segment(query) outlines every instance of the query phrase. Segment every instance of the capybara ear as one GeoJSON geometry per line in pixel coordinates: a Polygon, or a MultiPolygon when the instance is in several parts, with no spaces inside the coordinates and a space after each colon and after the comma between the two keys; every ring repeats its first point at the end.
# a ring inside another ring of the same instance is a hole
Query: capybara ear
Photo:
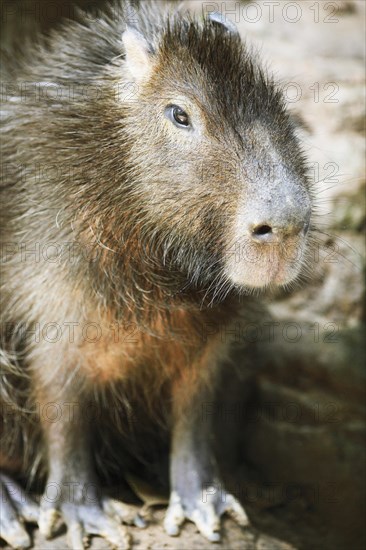
{"type": "Polygon", "coordinates": [[[210,12],[208,15],[208,19],[213,23],[222,26],[225,30],[231,34],[239,35],[238,30],[235,24],[219,12],[210,12]]]}
{"type": "Polygon", "coordinates": [[[154,56],[152,48],[144,36],[135,28],[128,25],[122,35],[122,39],[125,51],[125,56],[126,68],[136,83],[142,83],[148,80],[152,72],[154,65],[154,56]]]}

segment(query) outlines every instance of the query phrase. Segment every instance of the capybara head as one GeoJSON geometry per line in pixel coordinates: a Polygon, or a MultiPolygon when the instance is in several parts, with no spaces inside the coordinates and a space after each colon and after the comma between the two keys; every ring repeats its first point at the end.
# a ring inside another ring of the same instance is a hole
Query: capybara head
{"type": "Polygon", "coordinates": [[[168,256],[193,278],[231,285],[244,289],[286,284],[298,276],[302,266],[309,228],[312,202],[302,154],[280,90],[259,66],[254,54],[249,52],[234,29],[216,14],[199,22],[179,14],[159,22],[148,12],[133,26],[128,26],[121,37],[126,53],[123,78],[135,85],[134,97],[124,100],[124,126],[135,193],[139,193],[144,209],[144,219],[152,235],[158,227],[168,256]]]}
{"type": "Polygon", "coordinates": [[[144,277],[158,287],[162,279],[151,277],[154,271],[182,284],[206,289],[247,291],[251,289],[285,285],[298,277],[304,262],[312,211],[311,189],[306,176],[305,161],[280,89],[260,67],[256,55],[246,47],[233,25],[217,14],[195,19],[183,12],[166,13],[155,2],[142,2],[131,21],[125,13],[69,25],[51,38],[47,47],[34,55],[27,61],[29,74],[39,82],[50,79],[63,87],[75,84],[77,89],[97,84],[101,94],[12,103],[17,123],[8,122],[9,133],[15,127],[17,144],[24,133],[28,138],[27,148],[11,152],[12,158],[22,155],[46,164],[55,157],[62,166],[73,166],[72,180],[49,170],[38,184],[27,189],[30,201],[39,201],[39,192],[48,204],[48,212],[58,212],[58,222],[63,228],[71,225],[61,219],[69,213],[74,233],[103,247],[100,273],[104,276],[112,273],[116,288],[127,285],[129,272],[142,283],[144,277]],[[125,278],[122,285],[117,274],[125,278]]]}

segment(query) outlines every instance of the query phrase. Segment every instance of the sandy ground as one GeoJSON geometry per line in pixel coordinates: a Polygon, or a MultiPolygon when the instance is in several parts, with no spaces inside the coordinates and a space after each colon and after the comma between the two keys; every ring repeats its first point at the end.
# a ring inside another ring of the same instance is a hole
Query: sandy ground
{"type": "MultiPolygon", "coordinates": [[[[230,519],[226,519],[223,524],[222,537],[222,543],[218,544],[211,544],[203,539],[201,535],[197,532],[193,524],[186,524],[181,536],[176,538],[172,538],[165,533],[161,526],[164,515],[164,510],[157,510],[154,514],[147,529],[130,528],[130,532],[133,538],[133,548],[141,550],[204,550],[208,549],[229,550],[292,550],[295,548],[289,544],[283,542],[252,529],[244,531],[240,528],[230,519]]],[[[51,541],[46,541],[39,536],[37,531],[34,538],[35,546],[35,550],[66,550],[65,537],[61,536],[51,541]]],[[[111,549],[108,543],[98,538],[94,538],[90,547],[91,550],[111,549]]]]}

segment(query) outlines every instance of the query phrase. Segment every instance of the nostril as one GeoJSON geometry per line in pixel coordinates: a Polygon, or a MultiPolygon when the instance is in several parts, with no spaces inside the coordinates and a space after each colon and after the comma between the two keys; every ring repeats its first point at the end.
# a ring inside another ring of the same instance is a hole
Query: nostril
{"type": "Polygon", "coordinates": [[[255,236],[264,236],[272,233],[272,228],[268,225],[263,224],[265,225],[261,225],[255,226],[252,230],[252,234],[255,236]]]}

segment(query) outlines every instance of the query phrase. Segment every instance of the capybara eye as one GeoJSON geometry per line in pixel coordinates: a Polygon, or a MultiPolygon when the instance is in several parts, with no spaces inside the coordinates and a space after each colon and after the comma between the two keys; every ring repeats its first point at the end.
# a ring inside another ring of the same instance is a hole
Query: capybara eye
{"type": "Polygon", "coordinates": [[[166,112],[167,117],[178,127],[181,128],[187,128],[190,126],[190,122],[188,114],[181,108],[175,105],[171,105],[167,107],[166,112]]]}

